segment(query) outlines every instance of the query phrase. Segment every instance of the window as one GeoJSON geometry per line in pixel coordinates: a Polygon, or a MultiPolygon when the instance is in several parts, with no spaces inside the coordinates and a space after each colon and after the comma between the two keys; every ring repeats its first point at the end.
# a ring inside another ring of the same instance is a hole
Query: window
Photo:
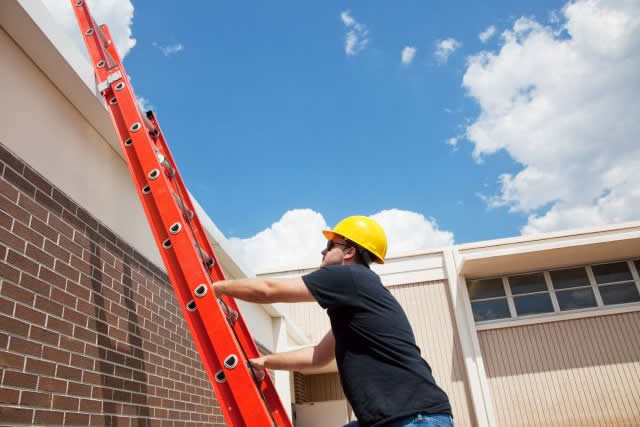
{"type": "Polygon", "coordinates": [[[523,274],[495,278],[466,280],[475,322],[485,322],[505,319],[565,312],[640,302],[640,260],[631,260],[523,274]]]}
{"type": "Polygon", "coordinates": [[[503,283],[502,278],[493,278],[495,279],[473,280],[468,282],[469,295],[472,301],[472,309],[475,321],[484,321],[511,317],[507,302],[505,290],[503,283]]]}

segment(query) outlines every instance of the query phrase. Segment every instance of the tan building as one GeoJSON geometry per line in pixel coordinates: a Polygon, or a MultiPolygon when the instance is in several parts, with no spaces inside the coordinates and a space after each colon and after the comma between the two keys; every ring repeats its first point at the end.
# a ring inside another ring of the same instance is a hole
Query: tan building
{"type": "MultiPolygon", "coordinates": [[[[0,3],[0,90],[3,95],[0,112],[0,424],[21,425],[218,425],[224,422],[173,294],[130,179],[106,110],[96,94],[91,68],[38,0],[7,0],[0,3]]],[[[450,396],[457,425],[500,426],[537,425],[640,425],[640,222],[598,228],[461,245],[397,256],[375,269],[408,313],[418,342],[437,379],[450,396]]],[[[341,390],[334,364],[320,370],[296,373],[276,372],[275,384],[286,407],[291,407],[298,426],[338,426],[352,417],[341,390]]],[[[265,305],[240,304],[243,315],[263,352],[280,351],[315,342],[329,327],[327,316],[317,304],[265,305]]],[[[199,214],[228,277],[246,277],[254,274],[227,254],[225,237],[200,208],[199,214]]],[[[297,267],[288,271],[263,273],[269,276],[299,275],[313,268],[297,267]]]]}
{"type": "MultiPolygon", "coordinates": [[[[391,258],[384,265],[373,267],[407,312],[423,355],[433,368],[435,378],[450,395],[457,425],[472,426],[640,425],[640,222],[604,227],[460,245],[433,251],[423,251],[391,258]]],[[[334,365],[323,370],[303,372],[294,376],[294,398],[298,421],[305,426],[337,425],[351,416],[334,365]],[[323,424],[333,413],[332,424],[323,424]]],[[[318,305],[310,303],[286,306],[286,314],[315,341],[329,328],[328,318],[318,305]]],[[[264,274],[268,276],[292,276],[309,272],[311,268],[264,274]]]]}

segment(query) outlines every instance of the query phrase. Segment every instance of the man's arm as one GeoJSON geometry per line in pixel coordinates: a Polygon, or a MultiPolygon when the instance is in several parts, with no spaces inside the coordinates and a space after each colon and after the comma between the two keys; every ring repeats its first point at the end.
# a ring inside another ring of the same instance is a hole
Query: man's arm
{"type": "Polygon", "coordinates": [[[294,302],[314,302],[315,300],[301,278],[280,279],[262,278],[257,278],[253,279],[248,279],[226,280],[216,282],[211,286],[218,297],[224,295],[250,302],[263,304],[281,302],[293,303],[294,302]]]}
{"type": "Polygon", "coordinates": [[[332,331],[330,329],[327,333],[317,345],[303,348],[287,352],[272,354],[249,360],[254,368],[260,371],[265,369],[284,370],[295,370],[314,367],[321,367],[327,365],[335,356],[335,339],[332,331]]]}

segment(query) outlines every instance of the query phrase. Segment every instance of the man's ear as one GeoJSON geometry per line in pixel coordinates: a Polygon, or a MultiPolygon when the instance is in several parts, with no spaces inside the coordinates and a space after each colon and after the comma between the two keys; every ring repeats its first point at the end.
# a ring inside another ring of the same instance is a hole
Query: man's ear
{"type": "Polygon", "coordinates": [[[345,252],[345,258],[352,259],[356,257],[357,255],[357,251],[355,247],[349,247],[345,252]]]}

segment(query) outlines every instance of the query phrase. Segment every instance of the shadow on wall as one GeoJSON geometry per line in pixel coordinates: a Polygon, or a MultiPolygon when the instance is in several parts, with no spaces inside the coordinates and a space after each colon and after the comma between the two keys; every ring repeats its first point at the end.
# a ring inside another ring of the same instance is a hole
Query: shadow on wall
{"type": "MultiPolygon", "coordinates": [[[[125,304],[128,312],[127,326],[128,330],[127,339],[128,349],[118,348],[116,341],[108,337],[108,323],[106,317],[105,299],[103,295],[103,274],[97,268],[91,282],[94,298],[95,316],[101,321],[96,323],[96,330],[98,333],[99,357],[96,361],[96,368],[100,373],[103,389],[101,398],[136,406],[136,413],[124,414],[129,416],[150,417],[147,395],[147,375],[145,371],[144,355],[138,317],[136,313],[136,304],[133,299],[131,272],[128,260],[129,255],[125,254],[123,261],[123,292],[125,304]],[[120,369],[111,362],[115,362],[131,367],[133,381],[124,380],[121,375],[116,375],[115,369],[120,369]],[[131,357],[126,357],[115,351],[128,353],[131,357]],[[106,388],[113,388],[118,390],[111,390],[106,388]]],[[[93,266],[100,265],[101,259],[100,254],[101,248],[92,241],[90,262],[93,266]]],[[[104,401],[103,410],[105,418],[112,414],[120,414],[116,403],[104,401]]],[[[88,228],[89,236],[92,240],[98,240],[99,236],[96,232],[92,232],[88,228]]],[[[109,423],[109,419],[105,419],[105,424],[109,423]]]]}
{"type": "Polygon", "coordinates": [[[636,363],[640,361],[640,312],[626,313],[554,322],[482,331],[477,332],[485,362],[488,377],[498,377],[608,365],[636,363]]]}

